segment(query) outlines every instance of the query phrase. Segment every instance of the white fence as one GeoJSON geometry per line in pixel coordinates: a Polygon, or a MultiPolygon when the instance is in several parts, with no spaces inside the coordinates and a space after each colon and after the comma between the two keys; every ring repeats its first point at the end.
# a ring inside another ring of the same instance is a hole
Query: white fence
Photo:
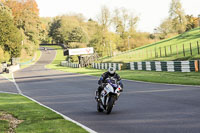
{"type": "Polygon", "coordinates": [[[118,63],[92,63],[92,68],[99,69],[108,69],[109,67],[113,67],[117,70],[121,70],[122,68],[122,64],[118,63]]]}
{"type": "Polygon", "coordinates": [[[79,64],[67,62],[68,61],[61,61],[61,66],[70,67],[75,68],[79,68],[79,64]]]}

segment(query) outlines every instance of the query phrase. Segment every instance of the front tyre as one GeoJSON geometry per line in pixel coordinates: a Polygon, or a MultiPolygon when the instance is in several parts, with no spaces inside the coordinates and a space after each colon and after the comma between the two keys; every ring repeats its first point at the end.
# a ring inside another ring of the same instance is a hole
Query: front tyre
{"type": "Polygon", "coordinates": [[[103,109],[101,107],[99,102],[97,102],[97,111],[99,112],[103,112],[103,109]]]}
{"type": "Polygon", "coordinates": [[[109,96],[109,99],[106,111],[107,111],[107,114],[110,114],[112,110],[115,100],[115,98],[111,96],[110,98],[109,96]]]}

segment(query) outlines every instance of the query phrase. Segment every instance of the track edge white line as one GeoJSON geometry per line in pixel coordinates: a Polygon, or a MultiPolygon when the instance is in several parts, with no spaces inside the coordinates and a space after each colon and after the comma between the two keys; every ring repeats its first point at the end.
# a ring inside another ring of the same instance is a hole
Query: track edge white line
{"type": "Polygon", "coordinates": [[[97,132],[93,130],[78,122],[72,119],[57,111],[41,103],[30,97],[23,94],[20,94],[23,96],[35,102],[41,106],[42,106],[60,115],[66,120],[70,121],[76,124],[84,129],[90,133],[97,133],[97,132]]]}

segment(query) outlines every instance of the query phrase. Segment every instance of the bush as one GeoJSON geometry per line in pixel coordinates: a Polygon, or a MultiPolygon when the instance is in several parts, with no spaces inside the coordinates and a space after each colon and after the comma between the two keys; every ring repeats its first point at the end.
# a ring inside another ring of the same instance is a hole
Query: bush
{"type": "Polygon", "coordinates": [[[0,63],[4,61],[4,52],[2,48],[0,46],[0,63]]]}

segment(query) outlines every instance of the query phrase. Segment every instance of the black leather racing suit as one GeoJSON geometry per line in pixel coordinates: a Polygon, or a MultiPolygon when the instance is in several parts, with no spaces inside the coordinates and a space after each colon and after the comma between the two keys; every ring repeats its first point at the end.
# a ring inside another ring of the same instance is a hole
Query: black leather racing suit
{"type": "Polygon", "coordinates": [[[104,85],[105,82],[106,84],[106,79],[110,77],[112,77],[117,80],[117,83],[118,81],[123,90],[123,84],[122,84],[120,76],[116,73],[112,74],[108,73],[110,72],[107,72],[103,73],[98,82],[99,85],[98,90],[98,96],[104,88],[103,84],[104,85]]]}

